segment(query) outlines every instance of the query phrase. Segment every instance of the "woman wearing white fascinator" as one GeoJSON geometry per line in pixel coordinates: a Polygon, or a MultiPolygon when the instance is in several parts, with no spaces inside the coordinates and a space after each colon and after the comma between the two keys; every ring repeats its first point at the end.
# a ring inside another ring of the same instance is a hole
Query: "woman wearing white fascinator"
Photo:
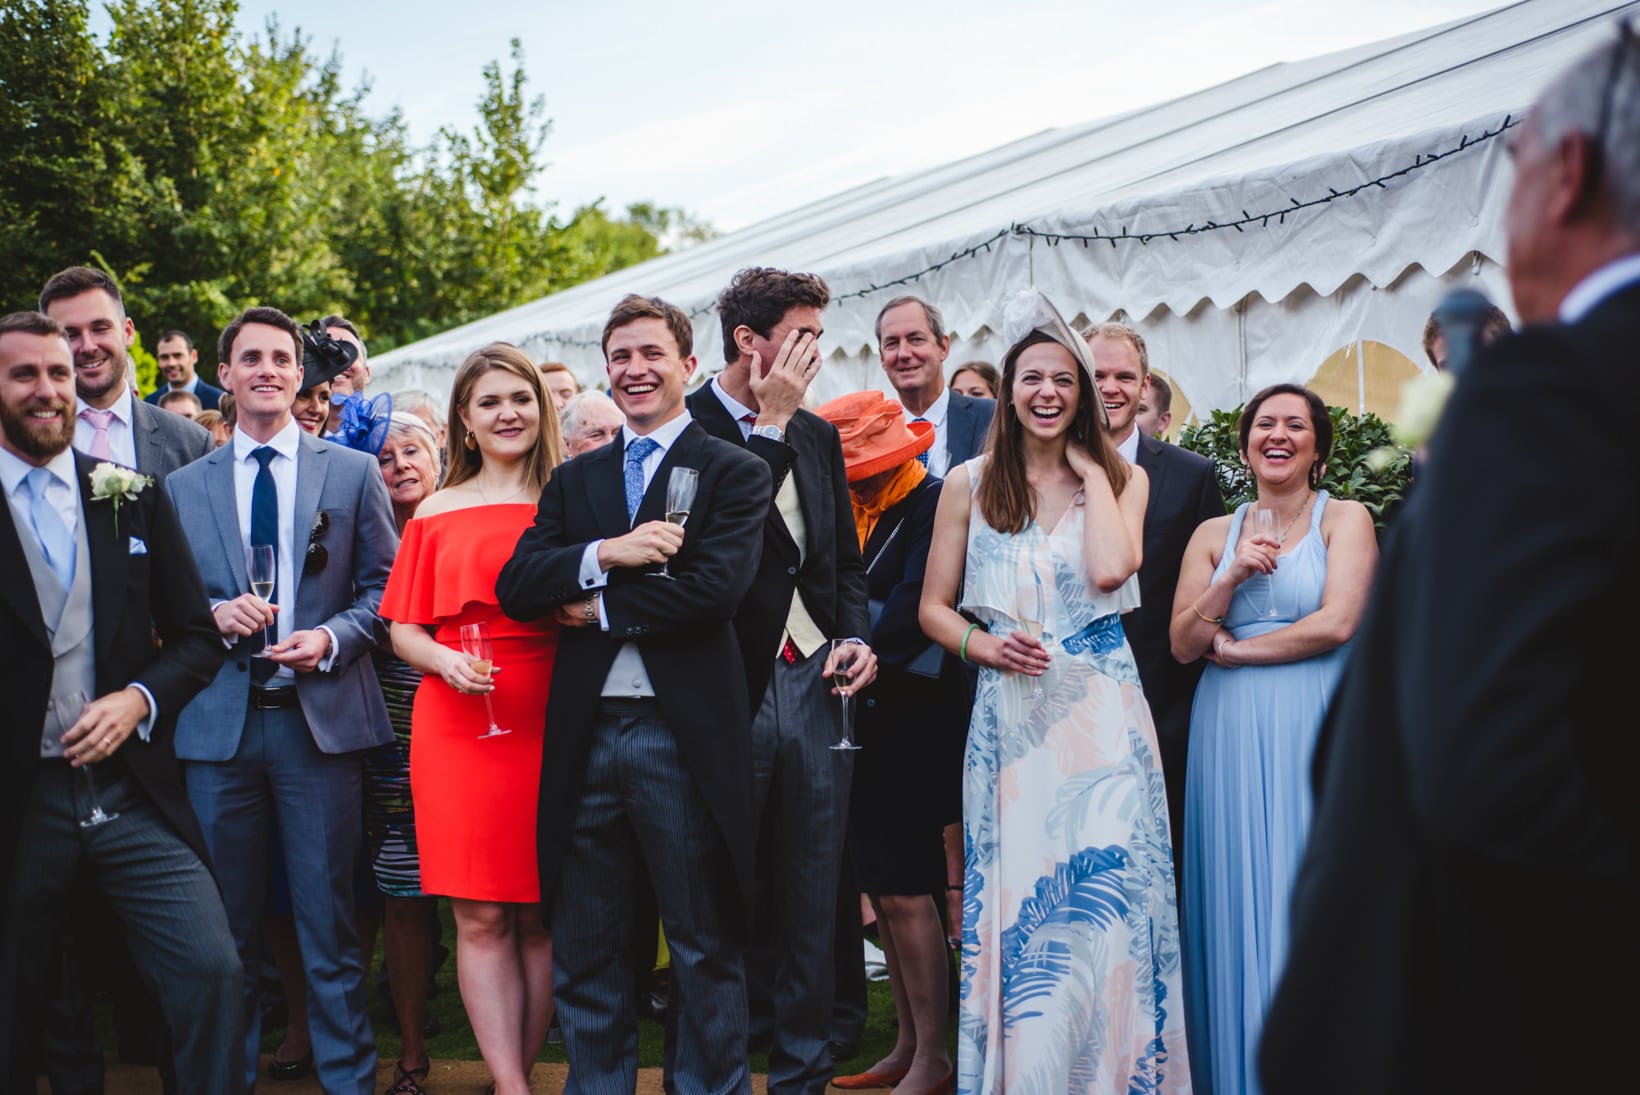
{"type": "Polygon", "coordinates": [[[1178,927],[1165,795],[1154,729],[1120,616],[1135,605],[1148,486],[1144,471],[1121,460],[1111,443],[1088,349],[1041,292],[1018,294],[1005,308],[1002,390],[985,453],[952,471],[941,494],[919,616],[928,637],[981,667],[964,768],[965,877],[957,1086],[962,1093],[1016,1091],[1189,1092],[1178,927]]]}

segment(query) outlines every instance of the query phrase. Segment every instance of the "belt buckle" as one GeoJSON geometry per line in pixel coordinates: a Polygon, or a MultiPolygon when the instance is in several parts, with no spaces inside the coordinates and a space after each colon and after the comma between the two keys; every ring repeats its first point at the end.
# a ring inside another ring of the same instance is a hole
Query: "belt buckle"
{"type": "Polygon", "coordinates": [[[253,689],[251,693],[251,702],[253,707],[259,710],[278,710],[292,706],[295,701],[294,689],[287,686],[273,688],[253,689]]]}

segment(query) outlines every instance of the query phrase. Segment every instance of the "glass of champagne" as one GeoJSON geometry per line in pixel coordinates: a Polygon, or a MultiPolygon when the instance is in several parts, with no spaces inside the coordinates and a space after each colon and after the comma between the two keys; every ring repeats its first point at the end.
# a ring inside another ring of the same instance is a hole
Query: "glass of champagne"
{"type": "MultiPolygon", "coordinates": [[[[91,698],[83,691],[74,691],[56,701],[53,706],[60,734],[71,728],[91,702],[91,698]]],[[[91,762],[87,759],[79,766],[86,779],[92,805],[91,812],[79,821],[79,827],[83,829],[91,828],[105,824],[121,816],[117,813],[107,813],[99,802],[91,762]]]]}
{"type": "Polygon", "coordinates": [[[848,671],[858,656],[858,643],[846,638],[831,639],[831,649],[833,661],[833,684],[840,691],[842,736],[840,741],[829,748],[842,751],[858,750],[860,746],[852,740],[853,712],[853,695],[848,671]]]}
{"type": "MultiPolygon", "coordinates": [[[[1277,531],[1275,511],[1261,506],[1255,510],[1255,533],[1269,537],[1279,545],[1281,538],[1277,531]]],[[[1278,618],[1277,608],[1274,595],[1274,574],[1266,575],[1266,606],[1263,615],[1266,619],[1278,618]]]]}
{"type": "MultiPolygon", "coordinates": [[[[460,634],[463,653],[469,658],[472,669],[487,676],[493,671],[493,644],[486,625],[480,622],[461,625],[460,634]]],[[[486,732],[477,736],[481,739],[505,735],[512,731],[498,726],[493,709],[493,703],[489,691],[483,694],[489,721],[486,732]]]]}
{"type": "MultiPolygon", "coordinates": [[[[665,518],[667,522],[681,527],[685,526],[698,486],[698,470],[686,467],[674,467],[668,480],[665,518]]],[[[650,572],[652,576],[671,579],[668,559],[658,571],[650,572]]]]}
{"type": "MultiPolygon", "coordinates": [[[[1030,585],[1020,587],[1018,598],[1018,620],[1021,630],[1039,643],[1043,642],[1046,610],[1045,595],[1040,574],[1036,573],[1030,585]]],[[[1040,701],[1045,696],[1040,676],[1031,677],[1033,699],[1040,701]]]]}
{"type": "MultiPolygon", "coordinates": [[[[269,604],[275,588],[277,576],[277,562],[276,551],[273,545],[253,544],[249,552],[247,566],[252,594],[269,604]]],[[[267,625],[264,625],[262,648],[252,653],[252,657],[269,657],[269,647],[273,646],[275,641],[270,635],[267,625]]]]}

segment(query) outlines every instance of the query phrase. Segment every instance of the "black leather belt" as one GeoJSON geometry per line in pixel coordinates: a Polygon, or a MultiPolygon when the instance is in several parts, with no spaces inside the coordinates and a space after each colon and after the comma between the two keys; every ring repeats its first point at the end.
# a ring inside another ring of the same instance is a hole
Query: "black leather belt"
{"type": "Polygon", "coordinates": [[[250,689],[250,707],[259,710],[275,710],[293,707],[298,705],[297,689],[293,686],[286,687],[254,688],[250,689]]]}

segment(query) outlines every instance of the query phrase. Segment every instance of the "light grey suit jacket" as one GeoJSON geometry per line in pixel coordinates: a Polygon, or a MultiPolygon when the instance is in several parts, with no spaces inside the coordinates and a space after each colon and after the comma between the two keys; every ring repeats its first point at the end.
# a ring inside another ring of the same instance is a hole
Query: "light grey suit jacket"
{"type": "MultiPolygon", "coordinates": [[[[389,500],[377,462],[364,454],[302,434],[298,450],[295,524],[299,543],[290,546],[297,564],[294,630],[327,627],[337,638],[337,654],[331,670],[296,674],[300,705],[318,749],[326,753],[348,752],[390,742],[393,734],[369,654],[387,636],[378,609],[399,542],[389,500]],[[330,528],[321,541],[329,557],[320,574],[303,576],[301,563],[319,510],[329,514],[330,528]]],[[[225,445],[165,481],[213,603],[248,593],[245,553],[238,522],[232,445],[225,445]]],[[[214,681],[181,712],[176,733],[176,753],[182,760],[223,761],[235,756],[249,702],[251,637],[235,642],[214,681]]]]}
{"type": "Polygon", "coordinates": [[[180,415],[133,399],[133,432],[137,470],[153,477],[159,483],[165,482],[172,473],[212,452],[214,448],[214,440],[210,432],[180,415]]]}

